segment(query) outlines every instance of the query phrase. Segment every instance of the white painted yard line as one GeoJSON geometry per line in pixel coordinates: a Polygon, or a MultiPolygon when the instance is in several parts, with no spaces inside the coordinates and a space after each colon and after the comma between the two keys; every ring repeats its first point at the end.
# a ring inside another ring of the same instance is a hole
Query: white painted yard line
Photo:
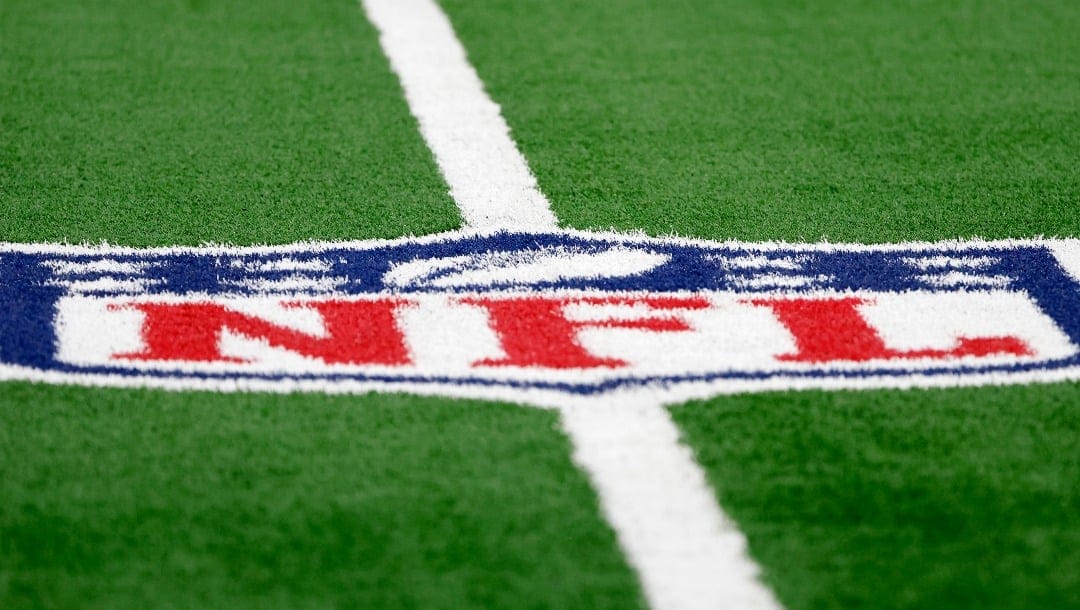
{"type": "Polygon", "coordinates": [[[595,401],[561,408],[563,426],[575,444],[575,461],[590,475],[599,495],[605,515],[617,533],[629,561],[637,571],[648,602],[655,610],[774,610],[782,608],[770,591],[758,579],[758,568],[747,555],[745,538],[733,522],[722,513],[701,469],[686,446],[679,442],[679,432],[666,409],[651,398],[628,397],[602,402],[595,401]]]}
{"type": "Polygon", "coordinates": [[[422,134],[435,157],[467,228],[490,229],[549,230],[558,225],[547,198],[540,192],[524,158],[509,135],[509,128],[501,114],[499,106],[489,98],[445,15],[433,0],[361,0],[367,15],[379,31],[381,44],[400,80],[411,111],[418,121],[422,134]]]}
{"type": "MultiPolygon", "coordinates": [[[[703,472],[684,445],[666,409],[656,399],[608,398],[587,400],[557,399],[563,425],[575,448],[575,461],[587,472],[598,492],[602,508],[630,562],[637,571],[647,598],[654,610],[774,610],[781,607],[757,578],[758,568],[747,555],[745,538],[719,508],[703,472]]],[[[370,20],[380,32],[380,42],[402,84],[409,106],[448,184],[468,228],[547,232],[557,227],[557,220],[512,138],[498,106],[487,95],[444,13],[433,0],[361,0],[370,20]]]]}

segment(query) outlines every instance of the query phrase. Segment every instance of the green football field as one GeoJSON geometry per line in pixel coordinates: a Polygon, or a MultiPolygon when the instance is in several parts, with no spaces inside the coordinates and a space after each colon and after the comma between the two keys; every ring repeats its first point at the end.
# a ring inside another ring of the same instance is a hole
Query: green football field
{"type": "MultiPolygon", "coordinates": [[[[441,5],[563,227],[718,240],[885,243],[973,238],[1080,237],[1080,3],[1065,0],[845,1],[441,0],[441,5]]],[[[0,608],[177,608],[645,608],[647,599],[554,412],[505,403],[393,394],[276,394],[93,388],[14,381],[0,384],[0,608]]],[[[129,245],[267,244],[427,235],[459,228],[463,220],[362,6],[353,0],[105,0],[91,1],[3,0],[0,4],[0,241],[129,245]]],[[[763,581],[786,609],[1080,608],[1080,383],[1066,383],[916,390],[796,391],[724,396],[671,407],[670,412],[727,514],[745,535],[763,581]]]]}

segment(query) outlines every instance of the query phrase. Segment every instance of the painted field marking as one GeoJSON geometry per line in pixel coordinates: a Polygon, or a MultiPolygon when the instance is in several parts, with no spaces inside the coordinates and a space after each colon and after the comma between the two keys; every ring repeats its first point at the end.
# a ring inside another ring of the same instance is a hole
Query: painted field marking
{"type": "MultiPolygon", "coordinates": [[[[611,397],[574,404],[564,400],[553,406],[560,410],[564,429],[575,446],[574,460],[590,475],[603,509],[631,565],[637,570],[646,597],[654,610],[695,610],[700,609],[763,610],[781,607],[770,591],[757,578],[758,568],[747,554],[745,538],[719,508],[702,470],[684,444],[666,408],[658,400],[630,402],[611,397]]],[[[504,228],[538,233],[558,226],[556,218],[512,138],[498,106],[487,95],[447,17],[433,0],[360,0],[370,20],[379,31],[381,45],[400,81],[410,108],[448,184],[467,227],[479,229],[504,228]]]]}
{"type": "Polygon", "coordinates": [[[535,230],[552,229],[558,225],[547,198],[539,191],[536,180],[511,137],[498,105],[485,93],[483,85],[441,9],[432,0],[362,0],[370,20],[380,32],[381,45],[400,81],[411,112],[418,121],[422,135],[433,153],[467,228],[535,230]]]}
{"type": "Polygon", "coordinates": [[[651,397],[630,394],[611,396],[603,402],[591,401],[561,406],[563,427],[575,443],[574,459],[590,474],[607,518],[637,570],[651,605],[658,609],[708,609],[769,610],[780,607],[771,594],[758,580],[758,568],[747,556],[745,537],[719,507],[703,472],[693,458],[690,448],[680,442],[679,431],[667,411],[651,397]]]}
{"type": "Polygon", "coordinates": [[[1080,280],[1080,239],[1066,239],[1064,240],[1052,240],[1048,242],[1050,249],[1053,251],[1058,262],[1062,267],[1068,273],[1075,279],[1080,280]]]}

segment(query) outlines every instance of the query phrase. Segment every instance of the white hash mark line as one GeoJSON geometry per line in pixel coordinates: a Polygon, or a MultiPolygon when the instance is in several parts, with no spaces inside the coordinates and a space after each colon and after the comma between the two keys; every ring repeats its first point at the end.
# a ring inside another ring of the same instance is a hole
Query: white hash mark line
{"type": "MultiPolygon", "coordinates": [[[[681,440],[666,408],[655,398],[629,395],[602,399],[567,399],[559,404],[563,427],[574,445],[574,460],[588,474],[598,494],[602,509],[631,565],[636,569],[646,598],[655,610],[775,610],[781,606],[758,578],[758,568],[747,555],[745,538],[719,507],[702,470],[681,440]]],[[[370,20],[379,31],[381,45],[402,84],[405,96],[468,228],[542,232],[557,228],[557,220],[513,140],[497,105],[487,96],[446,16],[433,0],[360,0],[370,20]]]]}
{"type": "Polygon", "coordinates": [[[446,16],[434,2],[429,0],[361,0],[369,18],[379,31],[381,45],[400,81],[411,111],[417,120],[422,134],[434,156],[467,228],[486,229],[548,230],[556,228],[557,220],[546,197],[538,189],[536,180],[512,139],[499,107],[485,92],[481,81],[471,65],[446,16]]]}

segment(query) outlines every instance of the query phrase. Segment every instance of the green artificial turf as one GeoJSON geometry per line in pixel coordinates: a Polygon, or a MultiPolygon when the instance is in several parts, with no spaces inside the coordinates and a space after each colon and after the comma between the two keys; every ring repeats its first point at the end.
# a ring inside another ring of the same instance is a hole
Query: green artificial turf
{"type": "Polygon", "coordinates": [[[789,610],[871,608],[877,610],[928,608],[969,609],[1080,608],[1080,409],[1080,383],[964,389],[860,392],[799,392],[746,395],[694,402],[672,410],[718,490],[723,505],[749,537],[752,553],[764,566],[765,578],[789,610]]]}
{"type": "MultiPolygon", "coordinates": [[[[1080,236],[1080,36],[1080,3],[1059,1],[913,2],[696,0],[679,2],[503,0],[483,3],[443,0],[451,19],[564,225],[577,228],[611,228],[718,239],[883,242],[975,237],[1080,236]]],[[[1080,385],[1062,385],[960,390],[774,393],[712,400],[674,408],[675,417],[710,475],[722,504],[743,528],[768,581],[790,610],[826,608],[1080,608],[1080,470],[1077,455],[1080,385]]]]}
{"type": "MultiPolygon", "coordinates": [[[[0,387],[0,608],[283,608],[634,608],[642,604],[636,583],[552,413],[506,405],[417,397],[175,393],[2,383],[0,387]]],[[[349,239],[424,234],[455,228],[461,221],[367,21],[355,2],[208,2],[3,2],[0,12],[0,241],[98,241],[134,245],[283,243],[307,239],[349,239]]]]}
{"type": "Polygon", "coordinates": [[[0,241],[102,241],[132,245],[198,244],[209,241],[243,244],[424,234],[455,228],[461,221],[370,26],[355,2],[343,0],[241,2],[237,0],[101,0],[82,2],[7,0],[0,4],[0,236],[0,241]]]}
{"type": "Polygon", "coordinates": [[[624,563],[584,475],[571,464],[569,442],[560,434],[555,413],[509,405],[396,396],[263,395],[92,389],[8,383],[0,393],[0,608],[185,608],[204,610],[219,608],[641,608],[634,577],[624,563]]]}
{"type": "Polygon", "coordinates": [[[882,242],[979,236],[990,238],[1080,234],[1080,103],[1080,3],[1067,0],[921,0],[916,2],[755,0],[681,0],[677,2],[549,0],[443,0],[452,21],[562,222],[576,228],[606,228],[749,240],[882,242]]]}
{"type": "MultiPolygon", "coordinates": [[[[1080,236],[1080,63],[1080,5],[1070,2],[841,2],[446,1],[442,2],[564,225],[580,228],[619,228],[711,238],[882,241],[960,237],[1080,236]]],[[[291,608],[638,607],[641,595],[551,413],[485,403],[396,396],[329,397],[107,390],[0,383],[0,608],[291,608]]],[[[0,241],[106,241],[131,245],[284,243],[298,240],[386,237],[450,230],[461,222],[357,2],[106,1],[71,3],[6,0],[0,7],[0,241]]],[[[963,390],[773,393],[698,402],[672,410],[729,510],[744,529],[767,580],[788,608],[1080,608],[1076,384],[963,390]]]]}

